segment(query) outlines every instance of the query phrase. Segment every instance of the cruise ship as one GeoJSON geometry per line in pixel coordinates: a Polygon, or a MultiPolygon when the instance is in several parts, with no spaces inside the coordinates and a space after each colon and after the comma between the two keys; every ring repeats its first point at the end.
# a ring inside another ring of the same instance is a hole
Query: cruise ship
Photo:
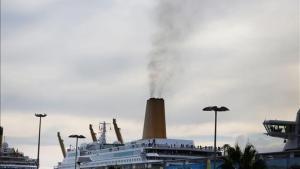
{"type": "Polygon", "coordinates": [[[32,159],[27,156],[24,156],[24,154],[20,152],[19,151],[9,147],[8,143],[4,142],[2,144],[3,133],[3,129],[4,128],[0,127],[0,169],[35,169],[37,168],[36,164],[36,160],[32,159]]]}
{"type": "MultiPolygon", "coordinates": [[[[143,135],[142,139],[125,143],[124,143],[119,129],[114,118],[113,122],[118,141],[111,144],[106,142],[106,123],[104,122],[100,124],[101,134],[97,140],[95,134],[91,126],[90,127],[93,142],[81,144],[77,150],[78,157],[76,159],[76,148],[65,151],[64,145],[59,133],[58,136],[64,157],[63,161],[58,163],[55,169],[69,169],[73,168],[90,169],[113,169],[118,168],[127,169],[162,168],[168,165],[169,161],[175,162],[178,161],[186,161],[198,159],[206,159],[209,157],[213,156],[214,152],[212,147],[208,147],[196,146],[192,140],[172,139],[168,139],[166,136],[165,113],[164,100],[160,98],[150,98],[147,102],[145,115],[143,135]]],[[[221,155],[220,149],[218,149],[217,154],[221,155]]]]}

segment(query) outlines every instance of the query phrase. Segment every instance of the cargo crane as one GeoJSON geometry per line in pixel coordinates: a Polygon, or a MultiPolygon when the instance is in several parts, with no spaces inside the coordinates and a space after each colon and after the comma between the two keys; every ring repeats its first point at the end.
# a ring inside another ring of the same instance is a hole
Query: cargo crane
{"type": "Polygon", "coordinates": [[[91,135],[93,142],[97,142],[96,134],[93,129],[92,126],[92,124],[90,124],[89,127],[91,135]]]}
{"type": "Polygon", "coordinates": [[[120,129],[117,124],[116,121],[116,119],[113,119],[113,123],[115,132],[118,140],[121,144],[124,144],[123,139],[121,134],[120,129]]]}
{"type": "Polygon", "coordinates": [[[66,156],[66,151],[63,140],[60,135],[60,132],[57,132],[58,139],[60,144],[61,149],[64,159],[66,156]]]}

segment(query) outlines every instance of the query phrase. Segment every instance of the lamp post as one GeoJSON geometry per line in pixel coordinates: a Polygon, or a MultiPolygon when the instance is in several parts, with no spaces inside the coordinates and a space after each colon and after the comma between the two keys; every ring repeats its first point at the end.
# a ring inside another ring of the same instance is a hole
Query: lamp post
{"type": "Polygon", "coordinates": [[[77,156],[78,143],[78,139],[87,138],[85,136],[81,135],[71,135],[68,137],[72,138],[76,138],[76,146],[75,159],[75,169],[76,169],[77,165],[76,166],[77,156]]]}
{"type": "Polygon", "coordinates": [[[42,117],[46,117],[48,115],[46,114],[35,114],[36,117],[39,117],[39,129],[38,142],[38,146],[37,161],[37,169],[39,169],[40,164],[39,161],[40,147],[40,140],[41,126],[41,121],[42,117]]]}
{"type": "Polygon", "coordinates": [[[228,111],[230,110],[226,107],[221,106],[223,107],[211,106],[210,107],[206,107],[202,110],[205,111],[214,111],[215,113],[215,121],[214,136],[214,169],[216,169],[216,153],[217,155],[216,150],[216,143],[217,127],[217,112],[222,111],[228,111]]]}

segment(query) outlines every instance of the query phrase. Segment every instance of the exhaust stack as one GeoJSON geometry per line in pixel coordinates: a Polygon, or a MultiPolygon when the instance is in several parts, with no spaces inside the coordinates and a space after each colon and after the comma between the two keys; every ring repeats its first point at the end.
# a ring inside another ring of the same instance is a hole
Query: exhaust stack
{"type": "Polygon", "coordinates": [[[66,156],[66,151],[63,140],[60,135],[60,132],[57,132],[58,139],[60,144],[61,149],[64,159],[66,156]]]}
{"type": "Polygon", "coordinates": [[[166,132],[165,113],[164,100],[161,98],[151,98],[147,100],[147,102],[145,115],[144,124],[143,135],[143,139],[162,138],[166,138],[166,132]]]}
{"type": "Polygon", "coordinates": [[[118,140],[121,144],[124,144],[123,139],[121,134],[120,129],[117,124],[116,121],[116,119],[113,119],[113,123],[115,132],[118,140]]]}
{"type": "Polygon", "coordinates": [[[0,150],[2,148],[3,138],[3,127],[0,126],[0,150]]]}
{"type": "Polygon", "coordinates": [[[97,142],[96,134],[93,129],[92,126],[92,124],[90,124],[89,127],[91,135],[93,142],[97,142]]]}

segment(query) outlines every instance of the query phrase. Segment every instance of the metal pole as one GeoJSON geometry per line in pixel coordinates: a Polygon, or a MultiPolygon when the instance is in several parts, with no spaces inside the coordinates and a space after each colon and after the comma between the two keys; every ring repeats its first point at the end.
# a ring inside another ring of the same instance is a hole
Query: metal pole
{"type": "Polygon", "coordinates": [[[39,117],[39,130],[38,143],[38,147],[37,160],[37,169],[39,169],[39,161],[40,147],[40,139],[41,125],[41,117],[39,117]]]}
{"type": "Polygon", "coordinates": [[[76,167],[77,157],[77,153],[78,141],[78,137],[76,137],[76,147],[75,160],[75,169],[76,169],[77,165],[76,167]]]}
{"type": "Polygon", "coordinates": [[[214,169],[216,169],[216,160],[217,152],[216,148],[217,150],[216,143],[217,127],[217,112],[220,111],[229,111],[229,109],[228,108],[223,106],[221,107],[213,106],[209,106],[211,107],[207,107],[203,108],[203,111],[214,111],[215,113],[215,125],[214,140],[214,169]]]}
{"type": "Polygon", "coordinates": [[[216,141],[217,127],[217,111],[215,111],[215,125],[214,140],[214,169],[216,169],[216,141]]]}

